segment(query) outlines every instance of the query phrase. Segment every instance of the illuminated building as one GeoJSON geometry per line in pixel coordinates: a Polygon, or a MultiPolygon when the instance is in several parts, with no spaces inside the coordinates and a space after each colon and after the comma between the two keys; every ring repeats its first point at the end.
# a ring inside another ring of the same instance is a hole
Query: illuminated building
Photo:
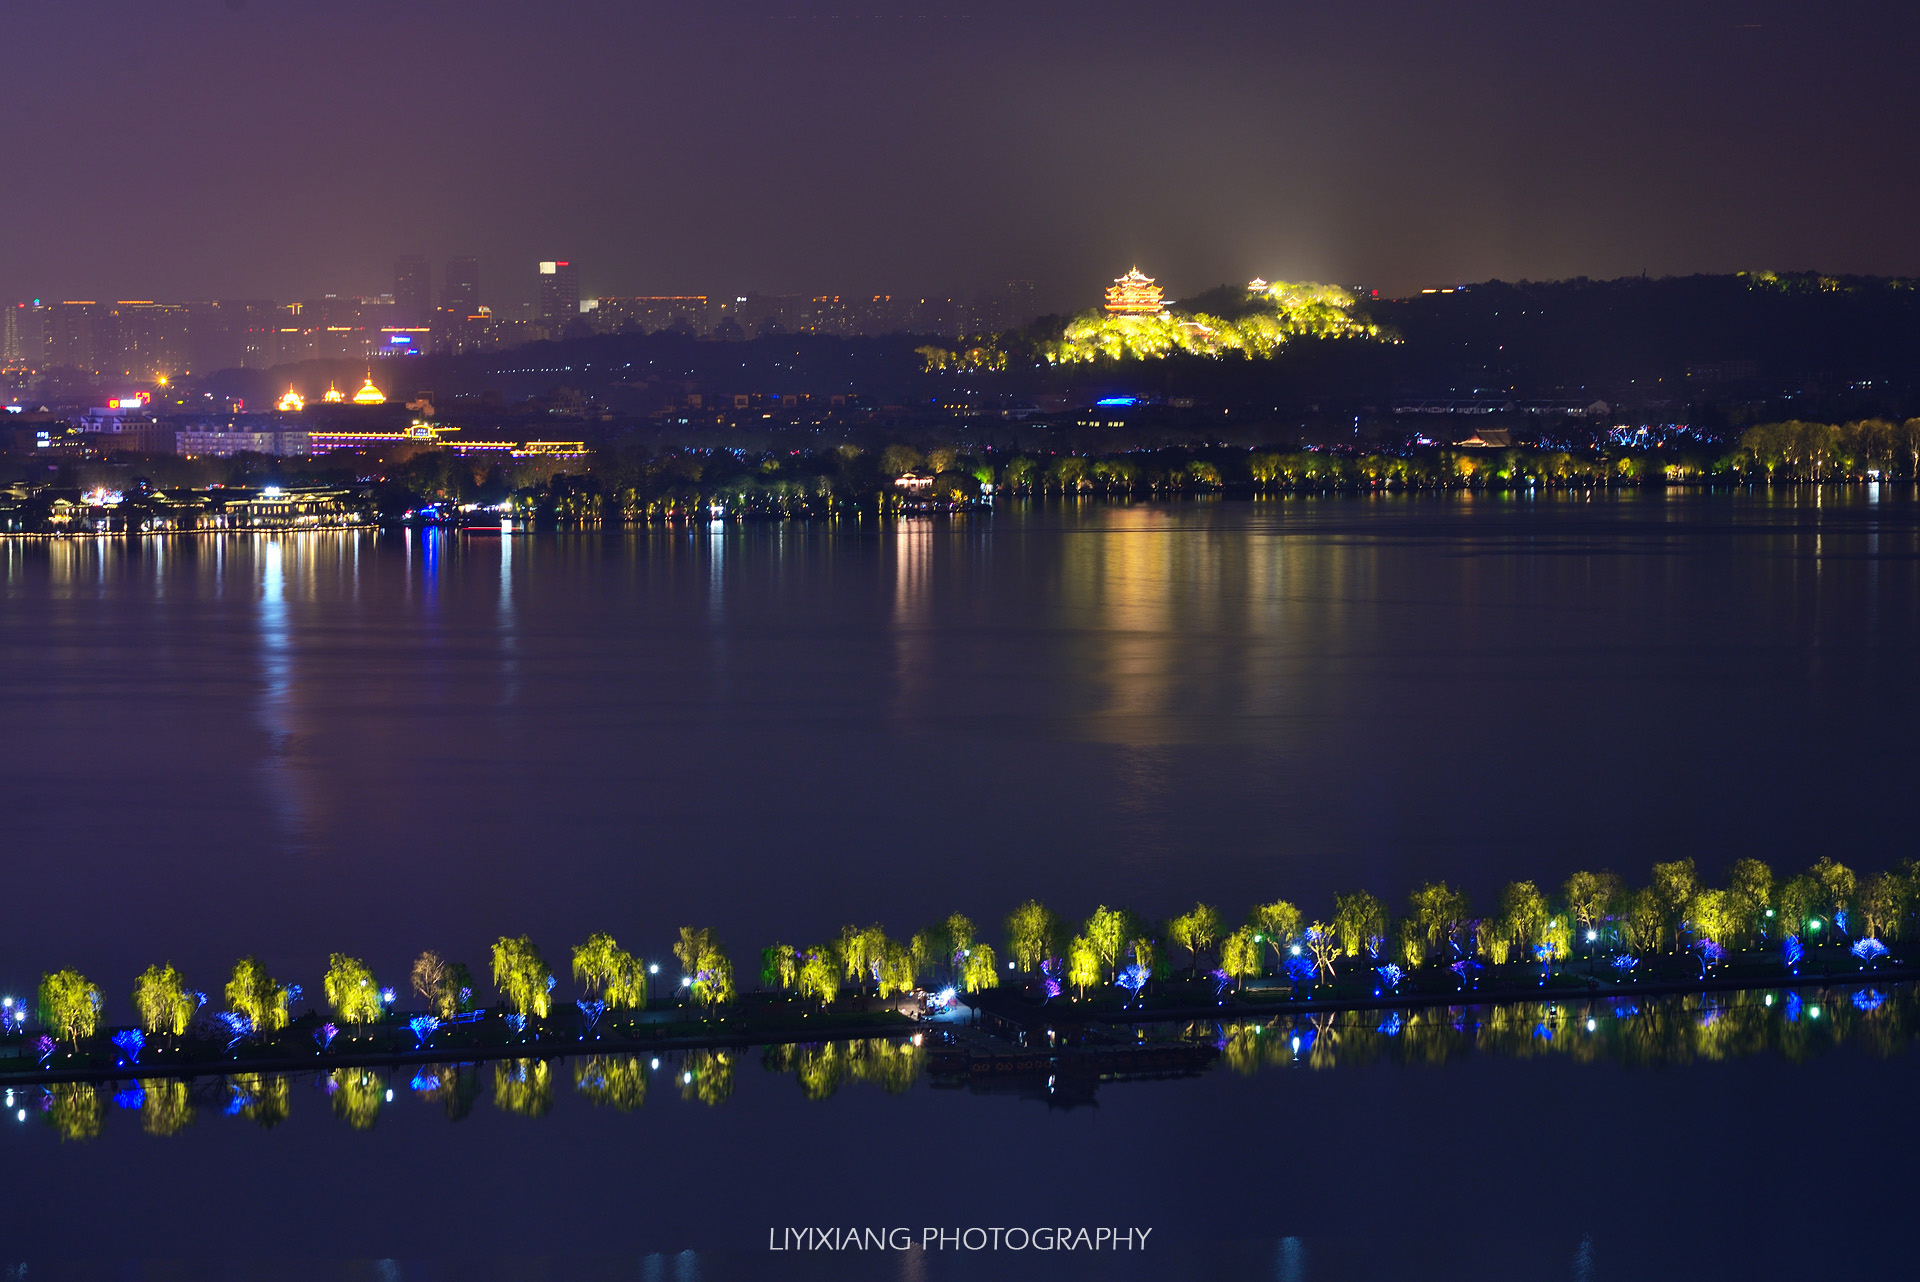
{"type": "Polygon", "coordinates": [[[539,319],[556,338],[580,313],[580,295],[578,267],[569,261],[557,260],[539,262],[539,319]]]}
{"type": "Polygon", "coordinates": [[[1248,291],[1255,293],[1259,293],[1265,291],[1268,287],[1268,282],[1261,278],[1255,277],[1248,285],[1248,291]]]}
{"type": "Polygon", "coordinates": [[[1159,315],[1163,310],[1162,291],[1154,282],[1154,278],[1145,276],[1135,267],[1124,276],[1116,279],[1113,285],[1106,292],[1106,311],[1114,315],[1159,315]]]}
{"type": "Polygon", "coordinates": [[[345,395],[338,390],[337,385],[330,381],[329,389],[323,396],[323,401],[327,403],[341,403],[345,401],[345,395]]]}
{"type": "Polygon", "coordinates": [[[385,404],[387,397],[373,382],[369,370],[364,384],[355,394],[352,399],[353,403],[361,405],[380,405],[385,404]]]}
{"type": "Polygon", "coordinates": [[[277,409],[282,412],[297,412],[304,409],[304,398],[300,396],[294,388],[290,386],[287,392],[277,403],[277,409]]]}

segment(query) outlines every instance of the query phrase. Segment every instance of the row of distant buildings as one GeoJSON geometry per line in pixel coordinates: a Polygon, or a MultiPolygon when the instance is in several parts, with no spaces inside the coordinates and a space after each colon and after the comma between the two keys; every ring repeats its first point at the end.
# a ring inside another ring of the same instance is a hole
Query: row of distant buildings
{"type": "Polygon", "coordinates": [[[546,339],[597,333],[676,331],[695,337],[750,338],[779,333],[821,333],[847,336],[905,332],[948,334],[995,332],[1032,321],[1035,307],[1032,281],[1009,281],[1003,289],[968,299],[872,294],[582,297],[578,262],[551,259],[534,265],[535,302],[501,309],[483,303],[478,259],[453,257],[444,263],[436,302],[432,269],[424,257],[410,254],[396,262],[393,292],[372,296],[331,295],[295,302],[260,300],[163,301],[148,299],[18,299],[0,311],[0,365],[10,372],[62,370],[85,379],[159,385],[186,374],[334,359],[358,360],[441,351],[486,351],[546,339]]]}

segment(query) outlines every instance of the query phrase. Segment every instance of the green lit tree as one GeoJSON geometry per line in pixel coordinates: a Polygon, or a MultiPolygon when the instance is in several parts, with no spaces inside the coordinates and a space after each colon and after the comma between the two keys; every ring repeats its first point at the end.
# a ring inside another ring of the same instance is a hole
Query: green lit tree
{"type": "Polygon", "coordinates": [[[975,942],[967,954],[962,970],[962,983],[966,992],[974,992],[996,986],[999,981],[994,951],[989,943],[975,942]]]}
{"type": "Polygon", "coordinates": [[[796,987],[799,964],[798,955],[793,946],[782,943],[777,943],[762,950],[762,965],[761,978],[763,986],[776,991],[790,991],[796,987]]]}
{"type": "Polygon", "coordinates": [[[878,996],[884,1000],[897,994],[911,992],[915,986],[915,966],[913,953],[909,947],[889,939],[879,959],[874,965],[874,970],[878,996]]]}
{"type": "Polygon", "coordinates": [[[1256,931],[1248,924],[1228,934],[1221,942],[1220,953],[1221,969],[1235,981],[1237,989],[1246,978],[1259,975],[1263,967],[1263,948],[1256,938],[1256,931]]]}
{"type": "Polygon", "coordinates": [[[1191,911],[1174,918],[1168,924],[1168,935],[1174,943],[1190,953],[1190,978],[1197,978],[1200,954],[1218,940],[1223,925],[1217,908],[1198,902],[1191,911]]]}
{"type": "Polygon", "coordinates": [[[1061,926],[1056,915],[1036,900],[1030,899],[1014,910],[1007,918],[1006,925],[1009,948],[1013,960],[1021,972],[1031,973],[1056,952],[1061,926]]]}
{"type": "Polygon", "coordinates": [[[1609,871],[1582,871],[1573,873],[1564,884],[1563,891],[1570,913],[1585,932],[1597,932],[1599,926],[1615,909],[1622,893],[1618,878],[1609,871]]]}
{"type": "Polygon", "coordinates": [[[1347,957],[1359,957],[1366,949],[1368,940],[1385,936],[1387,912],[1383,903],[1365,890],[1336,895],[1334,919],[1332,925],[1342,951],[1347,957]]]}
{"type": "Polygon", "coordinates": [[[1464,894],[1439,881],[1424,884],[1410,895],[1410,917],[1421,934],[1427,955],[1444,963],[1448,945],[1457,941],[1461,928],[1471,915],[1468,900],[1464,894]]]}
{"type": "Polygon", "coordinates": [[[183,978],[172,964],[150,966],[137,978],[133,992],[133,1002],[146,1032],[156,1035],[169,1035],[176,1038],[184,1034],[199,1005],[198,995],[186,988],[183,978]]]}
{"type": "Polygon", "coordinates": [[[715,942],[701,958],[701,967],[693,974],[690,992],[694,1000],[706,1008],[709,1018],[716,1008],[732,1001],[735,995],[735,984],[732,962],[715,942]]]}
{"type": "Polygon", "coordinates": [[[1130,914],[1101,904],[1087,920],[1082,938],[1091,946],[1111,979],[1116,976],[1130,936],[1130,914]]]}
{"type": "Polygon", "coordinates": [[[1679,932],[1684,913],[1700,886],[1694,860],[1690,859],[1654,864],[1651,870],[1650,888],[1656,896],[1674,949],[1679,948],[1679,932]]]}
{"type": "Polygon", "coordinates": [[[1758,933],[1765,928],[1767,911],[1773,907],[1774,876],[1770,867],[1763,860],[1743,858],[1735,861],[1730,870],[1728,891],[1729,909],[1736,919],[1734,933],[1741,944],[1751,944],[1758,933]]]}
{"type": "Polygon", "coordinates": [[[823,944],[808,951],[801,958],[797,974],[797,982],[800,995],[818,1000],[822,1008],[837,1000],[842,980],[842,970],[831,945],[823,944]]]}
{"type": "Polygon", "coordinates": [[[1097,948],[1087,936],[1077,935],[1071,939],[1067,952],[1067,981],[1075,986],[1080,997],[1084,997],[1087,986],[1099,984],[1102,974],[1102,958],[1097,948]]]}
{"type": "Polygon", "coordinates": [[[43,974],[38,991],[40,1019],[46,1026],[58,1030],[63,1039],[72,1044],[93,1035],[98,1025],[102,999],[97,987],[76,970],[64,969],[59,971],[43,974]]]}
{"type": "Polygon", "coordinates": [[[1521,949],[1523,957],[1531,958],[1536,947],[1543,943],[1550,914],[1546,898],[1532,881],[1516,881],[1508,884],[1501,894],[1499,917],[1501,930],[1512,944],[1521,949]]]}
{"type": "Polygon", "coordinates": [[[381,995],[370,970],[361,959],[335,953],[330,956],[329,965],[323,980],[323,990],[330,1005],[343,1020],[363,1026],[379,1019],[382,1013],[381,995]]]}
{"type": "Polygon", "coordinates": [[[1857,878],[1852,869],[1827,857],[1821,857],[1807,873],[1820,888],[1819,910],[1830,920],[1836,919],[1851,906],[1857,887],[1857,878]]]}
{"type": "Polygon", "coordinates": [[[1906,879],[1897,873],[1883,872],[1869,879],[1860,892],[1859,899],[1862,933],[1876,938],[1898,939],[1900,926],[1906,914],[1910,892],[1906,879]]]}
{"type": "Polygon", "coordinates": [[[225,989],[225,998],[231,1010],[248,1018],[256,1034],[264,1035],[284,1029],[290,1020],[287,989],[269,974],[263,963],[256,957],[248,956],[237,961],[225,989]]]}
{"type": "Polygon", "coordinates": [[[1297,907],[1287,901],[1280,900],[1254,907],[1250,922],[1262,942],[1273,950],[1277,966],[1284,967],[1293,941],[1300,932],[1302,916],[1297,907]]]}
{"type": "Polygon", "coordinates": [[[572,949],[572,976],[589,999],[603,995],[609,984],[615,981],[628,964],[628,956],[611,935],[604,932],[595,932],[583,943],[572,949]]]}
{"type": "Polygon", "coordinates": [[[492,982],[506,1004],[522,1016],[546,1018],[550,1012],[552,975],[537,947],[527,935],[517,937],[500,936],[491,948],[492,982]]]}

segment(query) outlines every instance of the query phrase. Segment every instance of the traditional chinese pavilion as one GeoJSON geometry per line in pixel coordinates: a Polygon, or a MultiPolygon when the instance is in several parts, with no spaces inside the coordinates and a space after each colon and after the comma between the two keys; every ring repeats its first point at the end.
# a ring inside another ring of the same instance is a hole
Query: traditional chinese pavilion
{"type": "Polygon", "coordinates": [[[1106,310],[1112,315],[1157,315],[1163,310],[1162,291],[1151,278],[1144,275],[1135,267],[1124,276],[1116,279],[1113,285],[1106,292],[1106,310]]]}

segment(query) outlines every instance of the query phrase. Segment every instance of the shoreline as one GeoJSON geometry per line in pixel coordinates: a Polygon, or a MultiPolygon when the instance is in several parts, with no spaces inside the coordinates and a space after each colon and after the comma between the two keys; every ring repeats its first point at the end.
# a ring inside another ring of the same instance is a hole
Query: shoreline
{"type": "MultiPolygon", "coordinates": [[[[1412,992],[1361,998],[1334,997],[1210,1003],[1177,1002],[1161,1007],[1086,1008],[1035,1003],[1021,991],[999,988],[975,994],[968,1007],[976,1016],[962,1026],[976,1033],[962,1044],[928,1046],[931,1054],[981,1059],[1052,1059],[1125,1054],[1133,1043],[1029,1048],[993,1033],[995,1023],[1020,1031],[1099,1024],[1126,1027],[1195,1019],[1242,1021],[1286,1014],[1309,1015],[1448,1007],[1506,1006],[1533,1003],[1574,1004],[1639,996],[1673,997],[1696,993],[1871,987],[1920,981],[1920,967],[1894,967],[1871,971],[1779,976],[1727,976],[1621,984],[1597,980],[1594,984],[1492,988],[1446,992],[1412,992]]],[[[430,1064],[741,1049],[758,1046],[912,1037],[942,1030],[943,1020],[913,1020],[896,1012],[876,1013],[831,1028],[783,1026],[655,1036],[541,1037],[521,1042],[317,1052],[307,1056],[212,1057],[116,1065],[0,1071],[0,1088],[157,1079],[185,1079],[430,1064]]],[[[1165,1053],[1165,1042],[1143,1045],[1141,1054],[1165,1053]]]]}

